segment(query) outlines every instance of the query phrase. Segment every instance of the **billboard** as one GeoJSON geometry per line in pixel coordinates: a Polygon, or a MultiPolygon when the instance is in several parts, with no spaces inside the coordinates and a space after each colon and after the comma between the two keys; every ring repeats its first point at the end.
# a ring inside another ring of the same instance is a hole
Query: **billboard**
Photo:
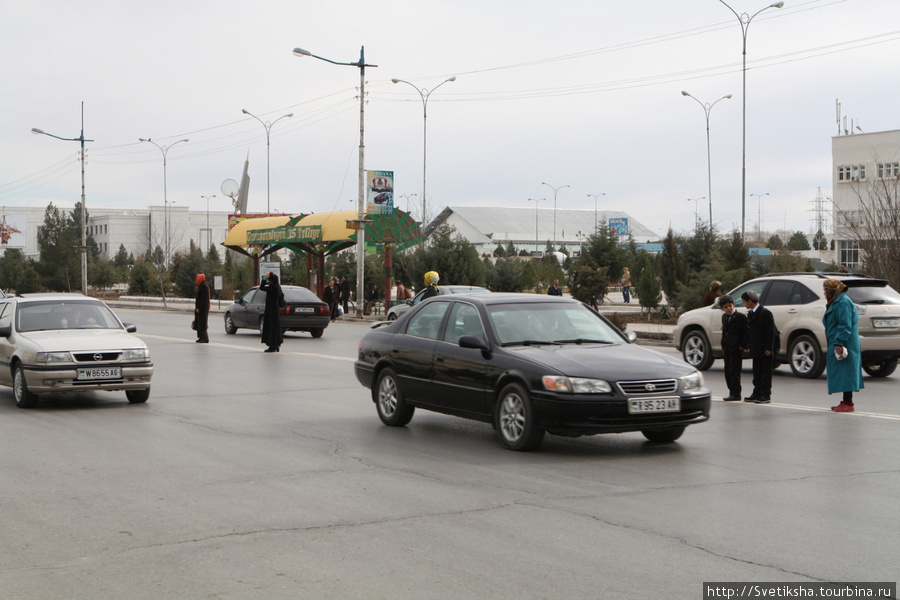
{"type": "Polygon", "coordinates": [[[612,218],[608,220],[608,225],[610,232],[618,236],[626,236],[629,232],[628,218],[612,218]]]}
{"type": "Polygon", "coordinates": [[[26,235],[28,230],[26,214],[0,213],[0,249],[26,249],[27,241],[26,235]]]}
{"type": "Polygon", "coordinates": [[[394,180],[393,171],[366,171],[366,189],[367,203],[366,210],[367,214],[392,215],[394,210],[393,198],[394,180]]]}

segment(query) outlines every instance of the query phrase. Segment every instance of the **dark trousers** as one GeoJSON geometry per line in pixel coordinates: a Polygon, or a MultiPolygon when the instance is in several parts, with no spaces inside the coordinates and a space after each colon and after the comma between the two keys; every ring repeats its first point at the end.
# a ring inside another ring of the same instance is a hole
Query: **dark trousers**
{"type": "Polygon", "coordinates": [[[738,398],[741,396],[741,375],[743,358],[742,357],[743,352],[739,349],[724,349],[724,371],[726,383],[729,390],[729,397],[738,398]]]}
{"type": "Polygon", "coordinates": [[[774,365],[774,360],[772,355],[768,356],[763,355],[752,358],[753,379],[753,391],[752,396],[760,398],[766,398],[771,396],[772,376],[774,365]]]}

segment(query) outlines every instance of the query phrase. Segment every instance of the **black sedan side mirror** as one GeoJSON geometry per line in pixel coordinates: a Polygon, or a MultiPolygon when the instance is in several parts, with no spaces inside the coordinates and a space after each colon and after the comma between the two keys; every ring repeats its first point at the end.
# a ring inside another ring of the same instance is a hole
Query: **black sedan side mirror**
{"type": "Polygon", "coordinates": [[[460,337],[458,342],[460,347],[465,348],[478,349],[484,351],[490,351],[490,346],[483,339],[477,336],[466,335],[460,337]]]}

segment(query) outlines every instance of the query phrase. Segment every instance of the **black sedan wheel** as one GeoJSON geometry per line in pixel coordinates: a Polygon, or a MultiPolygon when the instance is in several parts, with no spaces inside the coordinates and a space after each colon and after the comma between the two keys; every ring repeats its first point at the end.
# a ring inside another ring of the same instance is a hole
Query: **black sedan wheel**
{"type": "Polygon", "coordinates": [[[16,405],[20,408],[33,408],[37,403],[37,395],[28,391],[23,368],[21,363],[17,363],[14,370],[14,394],[16,405]]]}
{"type": "Polygon", "coordinates": [[[898,360],[895,358],[879,362],[874,362],[862,365],[864,371],[872,377],[881,378],[889,376],[895,371],[898,360]]]}
{"type": "Polygon", "coordinates": [[[130,403],[135,404],[141,403],[145,403],[149,399],[150,393],[150,387],[140,390],[126,390],[126,397],[130,403]]]}
{"type": "Polygon", "coordinates": [[[695,330],[688,333],[685,338],[682,347],[683,358],[688,364],[701,371],[708,370],[711,366],[714,359],[710,343],[706,335],[701,331],[695,330]]]}
{"type": "Polygon", "coordinates": [[[236,333],[238,328],[235,325],[231,313],[226,313],[224,318],[225,324],[225,332],[230,335],[236,333]]]}
{"type": "Polygon", "coordinates": [[[310,330],[310,332],[313,338],[321,338],[324,332],[324,328],[315,328],[310,330]]]}
{"type": "Polygon", "coordinates": [[[535,426],[532,406],[527,393],[520,384],[508,384],[500,393],[494,413],[494,426],[501,444],[508,449],[516,451],[526,451],[533,450],[539,447],[545,434],[545,430],[535,426]]]}
{"type": "Polygon", "coordinates": [[[685,430],[685,426],[679,426],[668,429],[660,430],[645,430],[641,433],[650,441],[656,443],[670,443],[675,441],[681,437],[685,430]]]}
{"type": "Polygon", "coordinates": [[[390,426],[404,426],[409,423],[414,413],[415,407],[409,405],[405,402],[394,372],[390,369],[384,369],[379,375],[375,391],[375,401],[379,417],[384,424],[390,426]]]}
{"type": "Polygon", "coordinates": [[[813,337],[806,335],[802,335],[794,339],[790,346],[789,354],[788,355],[791,368],[794,374],[799,377],[813,379],[818,377],[824,372],[826,365],[825,358],[819,348],[818,343],[813,337]]]}

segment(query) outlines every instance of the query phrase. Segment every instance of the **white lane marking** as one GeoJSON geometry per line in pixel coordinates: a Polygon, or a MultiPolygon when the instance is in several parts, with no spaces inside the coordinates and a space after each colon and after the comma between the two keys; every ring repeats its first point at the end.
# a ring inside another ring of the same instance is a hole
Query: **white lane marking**
{"type": "MultiPolygon", "coordinates": [[[[833,412],[829,407],[814,407],[773,402],[773,403],[762,405],[777,408],[785,408],[797,410],[828,413],[833,412]]],[[[895,420],[900,421],[900,415],[896,415],[883,413],[876,413],[860,411],[855,411],[852,413],[841,413],[854,416],[874,418],[886,420],[895,420]]],[[[721,397],[714,397],[714,399],[725,404],[753,404],[755,403],[730,401],[725,403],[721,397]]]]}
{"type": "MultiPolygon", "coordinates": [[[[349,362],[355,362],[354,358],[316,353],[285,351],[283,345],[280,354],[291,354],[291,355],[326,359],[349,362]]],[[[230,349],[253,352],[264,352],[264,348],[255,348],[243,345],[229,344],[217,342],[210,342],[206,345],[230,349]]],[[[175,342],[186,343],[196,343],[195,340],[175,337],[141,333],[138,337],[145,338],[150,338],[175,342]]]]}

